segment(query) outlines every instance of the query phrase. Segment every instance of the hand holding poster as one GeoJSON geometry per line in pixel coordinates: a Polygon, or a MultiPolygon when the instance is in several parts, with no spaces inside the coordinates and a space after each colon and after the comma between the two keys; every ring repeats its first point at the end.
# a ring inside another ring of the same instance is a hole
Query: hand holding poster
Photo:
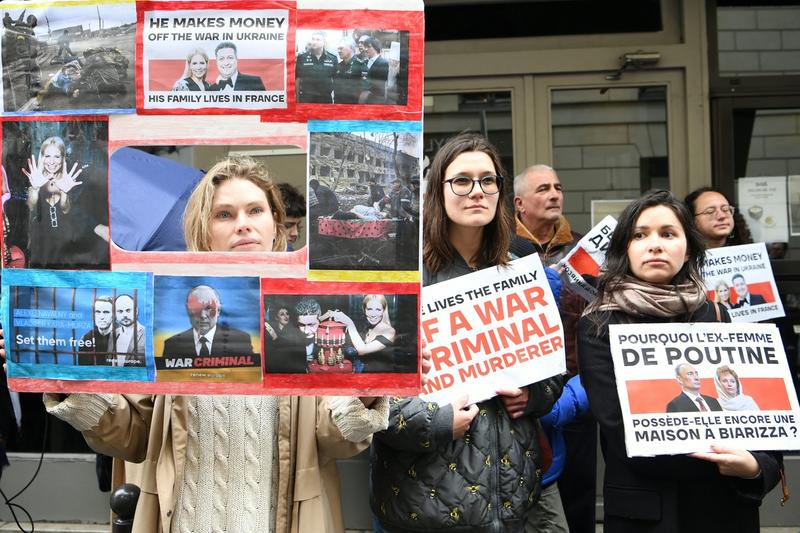
{"type": "Polygon", "coordinates": [[[600,269],[605,260],[605,254],[617,222],[612,216],[606,216],[586,234],[566,256],[558,263],[559,267],[563,267],[561,274],[563,280],[569,288],[580,295],[589,302],[595,298],[597,292],[594,286],[590,281],[599,276],[600,269]]]}
{"type": "Polygon", "coordinates": [[[432,355],[432,368],[428,375],[429,379],[420,397],[443,404],[447,404],[468,394],[472,403],[496,396],[497,389],[519,387],[547,378],[565,371],[564,337],[558,309],[539,258],[535,254],[512,262],[506,267],[492,267],[455,279],[423,288],[421,333],[432,355]]]}
{"type": "Polygon", "coordinates": [[[774,324],[695,323],[691,324],[635,324],[613,325],[609,327],[610,343],[625,431],[626,448],[629,457],[709,451],[711,443],[751,450],[787,450],[800,448],[800,408],[793,387],[779,332],[774,324]]]}
{"type": "Polygon", "coordinates": [[[706,251],[706,261],[702,273],[709,299],[727,308],[732,322],[756,322],[786,316],[784,311],[775,282],[766,248],[764,243],[753,244],[710,249],[706,251]]]}

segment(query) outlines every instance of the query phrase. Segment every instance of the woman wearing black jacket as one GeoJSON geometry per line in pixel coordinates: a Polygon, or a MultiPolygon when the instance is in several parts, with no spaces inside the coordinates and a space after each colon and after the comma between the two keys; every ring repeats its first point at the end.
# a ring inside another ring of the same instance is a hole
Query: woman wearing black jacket
{"type": "Polygon", "coordinates": [[[666,191],[658,191],[631,203],[622,213],[610,243],[603,272],[600,278],[597,298],[587,309],[579,324],[578,350],[582,379],[592,411],[599,423],[606,468],[604,484],[605,533],[687,533],[715,531],[754,533],[759,531],[758,508],[764,495],[778,483],[781,458],[779,453],[752,452],[713,445],[713,452],[684,455],[627,458],[622,417],[609,345],[608,324],[730,321],[726,309],[707,301],[699,271],[704,257],[704,244],[685,206],[666,191]]]}
{"type": "MultiPolygon", "coordinates": [[[[548,413],[561,391],[561,377],[556,377],[521,388],[498,391],[498,396],[474,405],[466,405],[466,399],[445,406],[415,398],[390,398],[389,429],[375,435],[371,456],[372,476],[371,506],[383,529],[391,533],[447,531],[462,532],[520,532],[524,527],[526,516],[539,496],[542,465],[539,443],[541,428],[537,418],[548,413]]],[[[488,267],[505,265],[509,261],[510,213],[502,204],[502,170],[497,151],[483,137],[463,133],[445,143],[434,158],[428,176],[428,187],[425,201],[424,254],[424,284],[434,284],[488,267]]]]}

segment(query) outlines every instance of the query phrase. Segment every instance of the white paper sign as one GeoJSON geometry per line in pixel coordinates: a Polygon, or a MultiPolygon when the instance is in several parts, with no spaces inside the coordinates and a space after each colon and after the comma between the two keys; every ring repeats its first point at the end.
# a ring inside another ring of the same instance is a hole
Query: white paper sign
{"type": "Polygon", "coordinates": [[[497,389],[524,386],[566,371],[563,329],[557,307],[538,254],[533,254],[512,262],[506,267],[494,267],[422,288],[421,327],[423,337],[432,354],[432,367],[421,397],[442,404],[448,404],[467,394],[470,404],[496,396],[497,389]]]}
{"type": "Polygon", "coordinates": [[[588,280],[599,277],[601,267],[605,261],[606,251],[617,222],[612,216],[606,216],[585,235],[575,246],[557,265],[562,268],[561,274],[562,280],[569,289],[577,293],[588,301],[592,301],[597,293],[595,286],[588,280]]]}
{"type": "Polygon", "coordinates": [[[787,207],[787,179],[785,175],[776,177],[765,177],[741,178],[737,180],[737,193],[739,204],[739,208],[751,232],[754,242],[788,242],[789,234],[787,207]]]}
{"type": "Polygon", "coordinates": [[[718,302],[727,308],[733,322],[754,322],[786,316],[774,278],[765,243],[751,244],[710,249],[706,251],[706,262],[702,272],[709,300],[718,302]]]}
{"type": "Polygon", "coordinates": [[[628,457],[709,451],[712,443],[724,444],[747,450],[800,450],[800,411],[779,332],[775,324],[696,323],[692,324],[622,324],[609,326],[610,344],[624,425],[628,457]]]}

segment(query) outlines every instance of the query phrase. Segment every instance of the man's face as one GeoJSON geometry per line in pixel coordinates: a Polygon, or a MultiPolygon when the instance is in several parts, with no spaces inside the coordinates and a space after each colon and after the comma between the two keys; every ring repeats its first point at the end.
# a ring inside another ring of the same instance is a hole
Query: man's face
{"type": "Polygon", "coordinates": [[[132,298],[125,296],[121,296],[115,301],[116,319],[118,324],[124,327],[128,327],[132,325],[134,321],[134,306],[132,298]]]}
{"type": "Polygon", "coordinates": [[[549,223],[556,224],[562,214],[563,206],[563,195],[561,183],[555,172],[544,170],[529,173],[521,178],[527,181],[527,187],[522,195],[514,198],[515,206],[523,221],[530,221],[536,224],[549,223]]]}
{"type": "Polygon", "coordinates": [[[324,48],[324,37],[320,34],[314,34],[311,38],[310,46],[310,50],[316,54],[320,54],[324,48]]]}
{"type": "Polygon", "coordinates": [[[287,216],[284,220],[284,226],[286,230],[287,234],[287,239],[289,243],[294,244],[297,240],[301,229],[302,217],[291,217],[287,216]]]}
{"type": "Polygon", "coordinates": [[[238,67],[238,62],[236,52],[233,48],[221,48],[216,53],[217,68],[222,78],[225,79],[231,78],[237,71],[238,67]]]}
{"type": "Polygon", "coordinates": [[[314,339],[319,326],[319,315],[299,315],[297,319],[299,329],[307,339],[314,339]]]}
{"type": "Polygon", "coordinates": [[[733,281],[734,288],[739,298],[743,298],[747,295],[748,291],[747,285],[745,281],[742,277],[736,277],[733,281]]]}
{"type": "Polygon", "coordinates": [[[366,39],[363,39],[358,42],[359,55],[363,56],[361,57],[366,57],[367,53],[367,50],[366,39]]]}
{"type": "Polygon", "coordinates": [[[113,307],[112,303],[103,301],[96,301],[94,308],[94,323],[98,330],[103,331],[110,329],[113,318],[113,307]]]}
{"type": "Polygon", "coordinates": [[[338,54],[341,60],[346,62],[350,60],[353,55],[353,51],[350,46],[344,43],[340,43],[337,49],[338,54]]]}
{"type": "Polygon", "coordinates": [[[684,391],[698,392],[700,388],[700,380],[698,371],[693,365],[685,364],[680,368],[680,373],[677,379],[684,391]]]}
{"type": "Polygon", "coordinates": [[[396,192],[401,190],[402,184],[400,181],[396,181],[394,182],[393,183],[393,190],[396,192]]]}
{"type": "Polygon", "coordinates": [[[187,310],[192,326],[200,335],[204,335],[216,326],[221,308],[220,303],[215,293],[207,287],[201,287],[192,291],[187,300],[187,310]]]}

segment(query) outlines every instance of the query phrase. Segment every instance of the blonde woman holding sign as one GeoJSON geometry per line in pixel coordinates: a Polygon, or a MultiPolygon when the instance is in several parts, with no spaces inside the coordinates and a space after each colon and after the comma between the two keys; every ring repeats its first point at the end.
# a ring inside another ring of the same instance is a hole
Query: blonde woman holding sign
{"type": "MultiPolygon", "coordinates": [[[[467,405],[465,397],[451,405],[439,405],[416,397],[392,399],[389,429],[376,435],[373,446],[371,507],[385,531],[442,531],[451,527],[460,531],[520,531],[540,492],[540,480],[544,466],[540,447],[541,427],[537,418],[548,413],[561,390],[561,379],[557,376],[520,389],[498,390],[497,396],[476,405],[467,405]]],[[[429,285],[461,276],[482,268],[505,265],[509,261],[508,248],[512,228],[510,212],[503,204],[503,171],[497,151],[484,138],[473,134],[463,134],[449,140],[439,149],[430,166],[424,209],[426,214],[424,229],[424,284],[429,285]]]]}
{"type": "Polygon", "coordinates": [[[759,532],[759,506],[762,498],[779,480],[780,454],[748,451],[712,445],[713,452],[685,455],[629,458],[626,452],[622,415],[609,343],[608,324],[730,321],[726,309],[707,300],[700,274],[705,249],[702,238],[693,225],[690,211],[667,191],[657,191],[631,203],[621,214],[609,246],[603,271],[599,279],[598,296],[587,308],[579,323],[578,350],[582,381],[589,397],[590,407],[600,426],[602,447],[606,465],[604,485],[604,532],[609,533],[704,533],[711,531],[759,532]]]}
{"type": "MultiPolygon", "coordinates": [[[[388,405],[386,398],[333,397],[92,395],[74,394],[63,398],[47,394],[44,399],[49,412],[77,427],[94,450],[126,461],[123,473],[121,460],[115,466],[115,479],[136,483],[142,489],[133,525],[134,533],[189,531],[343,532],[336,458],[351,457],[368,446],[372,432],[385,428],[388,405]]],[[[286,247],[282,198],[265,169],[249,157],[230,157],[213,166],[193,191],[184,214],[184,234],[190,251],[284,251],[286,247]]]]}

